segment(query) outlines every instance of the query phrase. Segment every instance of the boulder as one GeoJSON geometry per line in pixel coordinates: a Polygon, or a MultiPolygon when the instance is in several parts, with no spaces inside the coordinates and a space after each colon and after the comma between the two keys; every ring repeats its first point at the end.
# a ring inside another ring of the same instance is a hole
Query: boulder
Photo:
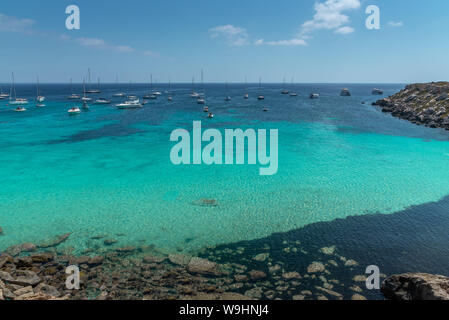
{"type": "Polygon", "coordinates": [[[449,300],[449,278],[441,275],[435,275],[423,273],[408,273],[406,274],[394,275],[388,278],[382,283],[381,290],[386,298],[392,300],[449,300]]]}
{"type": "Polygon", "coordinates": [[[190,260],[187,267],[188,271],[192,273],[195,273],[207,275],[218,275],[221,273],[217,264],[208,260],[196,257],[194,257],[190,259],[190,260]]]}
{"type": "Polygon", "coordinates": [[[250,279],[255,281],[258,280],[265,279],[267,276],[265,272],[258,270],[252,270],[248,273],[250,278],[250,279]]]}

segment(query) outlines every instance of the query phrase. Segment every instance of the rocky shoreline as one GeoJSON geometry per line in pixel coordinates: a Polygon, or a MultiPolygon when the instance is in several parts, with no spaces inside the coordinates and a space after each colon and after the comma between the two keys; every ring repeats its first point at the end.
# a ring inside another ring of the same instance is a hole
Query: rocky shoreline
{"type": "Polygon", "coordinates": [[[324,247],[311,254],[307,253],[299,241],[284,242],[282,252],[286,255],[304,256],[304,266],[293,269],[285,265],[284,261],[274,260],[270,253],[271,247],[265,246],[251,253],[244,246],[235,248],[218,247],[205,249],[196,256],[184,254],[166,254],[151,246],[109,248],[104,254],[77,256],[68,254],[64,248],[57,249],[70,236],[66,234],[47,242],[45,246],[28,243],[12,246],[0,255],[0,300],[85,300],[135,300],[139,299],[158,300],[242,300],[251,299],[278,300],[282,299],[299,300],[366,300],[364,285],[365,277],[356,261],[339,255],[338,250],[335,246],[324,247]],[[80,270],[81,290],[68,290],[65,285],[66,275],[65,270],[68,265],[77,265],[80,270]],[[351,283],[342,283],[337,274],[343,271],[347,273],[351,283]]]}
{"type": "Polygon", "coordinates": [[[374,102],[373,105],[381,107],[383,112],[391,113],[393,116],[410,121],[419,125],[424,125],[433,128],[443,128],[449,131],[449,82],[431,82],[433,83],[413,84],[407,85],[403,90],[389,97],[374,102]]]}

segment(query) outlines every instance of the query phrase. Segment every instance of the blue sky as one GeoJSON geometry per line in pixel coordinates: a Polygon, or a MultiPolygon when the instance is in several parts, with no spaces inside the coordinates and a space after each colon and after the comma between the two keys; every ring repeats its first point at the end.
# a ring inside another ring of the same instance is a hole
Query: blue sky
{"type": "Polygon", "coordinates": [[[449,0],[420,1],[416,0],[269,0],[193,0],[150,0],[109,1],[103,0],[49,0],[45,1],[15,0],[2,3],[0,7],[0,35],[2,42],[0,53],[0,81],[9,82],[11,71],[15,72],[17,82],[33,82],[38,74],[42,82],[68,82],[70,78],[80,83],[89,66],[92,70],[92,78],[100,77],[103,82],[114,82],[117,74],[121,82],[145,82],[150,73],[157,82],[190,82],[193,76],[199,81],[202,68],[206,82],[243,82],[246,76],[249,82],[258,82],[259,75],[266,82],[281,82],[283,78],[297,82],[396,82],[403,83],[439,80],[449,80],[449,40],[449,0]],[[72,4],[78,5],[81,12],[81,29],[69,31],[65,27],[65,8],[72,4]],[[369,30],[365,28],[366,6],[375,4],[380,8],[381,30],[369,30]]]}

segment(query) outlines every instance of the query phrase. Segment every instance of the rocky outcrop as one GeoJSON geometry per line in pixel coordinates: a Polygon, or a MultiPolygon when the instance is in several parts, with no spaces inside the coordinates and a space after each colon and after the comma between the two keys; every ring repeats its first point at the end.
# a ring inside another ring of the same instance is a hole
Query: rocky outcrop
{"type": "Polygon", "coordinates": [[[444,276],[421,273],[409,273],[407,274],[395,275],[388,278],[382,283],[381,291],[387,299],[394,300],[449,300],[449,278],[444,276]]]}
{"type": "Polygon", "coordinates": [[[431,82],[433,83],[415,84],[408,85],[402,90],[396,94],[387,98],[379,100],[372,104],[382,108],[382,111],[390,113],[396,117],[410,121],[417,124],[435,128],[443,128],[449,131],[449,82],[431,82]]]}

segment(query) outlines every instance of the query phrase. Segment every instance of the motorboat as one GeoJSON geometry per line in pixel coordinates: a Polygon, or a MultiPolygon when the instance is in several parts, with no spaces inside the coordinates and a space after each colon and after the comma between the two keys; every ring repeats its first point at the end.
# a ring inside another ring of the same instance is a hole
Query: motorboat
{"type": "Polygon", "coordinates": [[[119,109],[129,109],[142,108],[142,104],[141,104],[139,99],[133,99],[135,100],[130,100],[126,101],[123,103],[118,104],[115,106],[119,109]]]}
{"type": "Polygon", "coordinates": [[[258,98],[258,100],[263,100],[266,98],[262,95],[259,95],[258,98]]]}
{"type": "Polygon", "coordinates": [[[340,96],[344,96],[348,97],[346,96],[351,96],[351,94],[349,90],[350,89],[345,88],[341,90],[340,96]]]}
{"type": "Polygon", "coordinates": [[[211,118],[209,119],[214,118],[214,114],[213,113],[209,113],[208,116],[208,118],[211,118]]]}
{"type": "Polygon", "coordinates": [[[247,92],[244,96],[244,99],[249,99],[249,95],[247,92]]]}
{"type": "Polygon", "coordinates": [[[90,108],[86,101],[83,101],[82,109],[87,110],[91,109],[90,108]]]}
{"type": "Polygon", "coordinates": [[[14,99],[9,101],[9,104],[12,105],[25,105],[29,103],[27,99],[21,98],[16,98],[14,99]]]}
{"type": "Polygon", "coordinates": [[[68,110],[69,115],[75,115],[81,113],[81,111],[79,107],[73,107],[68,110]]]}
{"type": "Polygon", "coordinates": [[[209,109],[206,105],[203,109],[204,112],[209,112],[209,109]]]}
{"type": "Polygon", "coordinates": [[[375,87],[372,91],[372,94],[375,95],[383,95],[383,90],[376,88],[375,87]]]}
{"type": "Polygon", "coordinates": [[[18,107],[13,111],[18,112],[23,112],[27,110],[26,108],[22,107],[18,106],[20,107],[18,107]]]}
{"type": "Polygon", "coordinates": [[[197,103],[200,104],[205,104],[205,99],[200,97],[197,99],[197,103]]]}
{"type": "Polygon", "coordinates": [[[311,93],[309,97],[311,99],[318,99],[319,98],[319,94],[315,93],[311,93]]]}

